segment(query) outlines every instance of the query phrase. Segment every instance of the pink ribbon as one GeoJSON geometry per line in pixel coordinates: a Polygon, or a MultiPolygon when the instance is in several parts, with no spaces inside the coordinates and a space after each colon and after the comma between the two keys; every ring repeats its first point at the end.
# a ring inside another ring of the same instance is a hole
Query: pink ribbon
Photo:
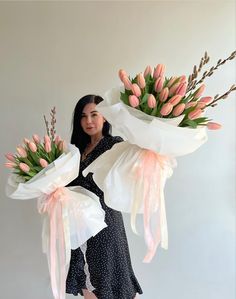
{"type": "Polygon", "coordinates": [[[65,237],[64,230],[65,230],[63,222],[63,202],[68,199],[65,188],[59,187],[53,192],[44,200],[39,208],[39,213],[48,213],[49,219],[50,234],[49,235],[49,251],[47,251],[47,255],[49,264],[49,268],[51,280],[51,285],[53,294],[55,299],[65,299],[65,291],[66,277],[67,273],[66,266],[65,237]]]}
{"type": "MultiPolygon", "coordinates": [[[[145,238],[148,249],[146,256],[144,258],[143,262],[150,262],[155,254],[158,246],[162,240],[162,236],[165,239],[163,243],[165,243],[167,247],[167,228],[161,226],[166,226],[166,221],[163,190],[166,177],[165,166],[169,159],[167,156],[160,155],[150,150],[142,150],[135,166],[136,177],[137,183],[141,188],[143,192],[139,198],[143,198],[143,212],[144,230],[145,238]],[[153,209],[158,210],[157,216],[156,223],[155,233],[153,234],[151,230],[151,216],[154,212],[153,209]],[[157,190],[155,202],[149,200],[157,190]]],[[[133,203],[133,211],[135,215],[133,215],[133,221],[135,221],[136,213],[138,207],[135,208],[135,203],[133,203]]],[[[140,209],[140,202],[138,205],[140,209]]]]}

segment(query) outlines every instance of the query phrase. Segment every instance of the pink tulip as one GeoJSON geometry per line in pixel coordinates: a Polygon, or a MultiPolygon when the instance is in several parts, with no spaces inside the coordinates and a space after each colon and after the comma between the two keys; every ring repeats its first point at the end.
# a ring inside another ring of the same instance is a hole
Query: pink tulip
{"type": "Polygon", "coordinates": [[[12,153],[8,153],[6,154],[5,155],[5,156],[9,161],[14,162],[15,162],[15,158],[13,154],[12,153]]]}
{"type": "Polygon", "coordinates": [[[61,140],[59,143],[58,147],[60,151],[64,152],[66,148],[65,142],[61,140]]]}
{"type": "Polygon", "coordinates": [[[164,116],[165,116],[171,113],[172,109],[173,109],[173,105],[169,103],[165,103],[162,107],[160,111],[160,114],[164,116]]]}
{"type": "Polygon", "coordinates": [[[139,97],[141,95],[141,91],[139,86],[135,83],[133,84],[132,85],[131,89],[133,94],[137,97],[139,97]]]}
{"type": "Polygon", "coordinates": [[[128,76],[125,70],[121,69],[120,68],[118,75],[119,73],[119,77],[122,82],[124,81],[122,80],[124,76],[128,77],[128,76]]]}
{"type": "Polygon", "coordinates": [[[205,84],[202,84],[193,95],[195,99],[196,98],[199,98],[203,93],[205,89],[205,84]]]}
{"type": "Polygon", "coordinates": [[[36,134],[35,133],[32,137],[35,143],[38,144],[40,143],[40,137],[36,134]]]}
{"type": "Polygon", "coordinates": [[[176,117],[182,114],[182,113],[185,109],[185,105],[186,104],[183,103],[179,104],[174,108],[172,113],[174,117],[175,116],[176,117]]]}
{"type": "Polygon", "coordinates": [[[24,163],[20,163],[19,166],[22,171],[26,173],[30,171],[30,167],[26,164],[24,163]]]}
{"type": "Polygon", "coordinates": [[[221,124],[213,122],[208,122],[207,124],[207,128],[211,130],[217,130],[221,128],[221,124]]]}
{"type": "Polygon", "coordinates": [[[185,96],[187,88],[187,84],[186,82],[182,82],[182,84],[181,82],[175,92],[177,95],[185,96]]]}
{"type": "Polygon", "coordinates": [[[55,142],[56,145],[58,145],[61,140],[62,140],[60,136],[58,135],[57,135],[54,142],[55,142]]]}
{"type": "Polygon", "coordinates": [[[35,143],[33,142],[29,142],[28,147],[29,145],[29,149],[32,150],[30,151],[34,153],[37,152],[37,147],[35,143]]]}
{"type": "Polygon", "coordinates": [[[155,82],[154,87],[154,88],[156,92],[160,92],[162,90],[165,78],[163,77],[158,77],[155,82]]]}
{"type": "Polygon", "coordinates": [[[27,144],[31,141],[30,140],[26,138],[25,137],[23,141],[25,145],[29,145],[27,144]]]}
{"type": "Polygon", "coordinates": [[[171,96],[175,94],[176,94],[176,90],[179,88],[180,84],[181,83],[176,83],[170,87],[169,92],[169,96],[171,96]]]}
{"type": "Polygon", "coordinates": [[[20,157],[26,158],[27,156],[27,152],[26,151],[22,146],[18,146],[16,149],[20,157]]]}
{"type": "Polygon", "coordinates": [[[4,163],[4,166],[8,168],[13,168],[17,166],[17,164],[13,162],[8,162],[4,163]]]}
{"type": "Polygon", "coordinates": [[[186,109],[187,109],[191,107],[195,107],[196,106],[198,102],[196,101],[190,101],[192,102],[188,102],[186,105],[186,109]]]}
{"type": "Polygon", "coordinates": [[[145,88],[146,84],[145,79],[142,73],[138,74],[137,78],[137,82],[139,86],[141,89],[145,88]]]}
{"type": "Polygon", "coordinates": [[[155,69],[154,72],[153,76],[156,80],[158,77],[163,77],[165,72],[165,65],[163,64],[158,64],[155,69]]]}
{"type": "Polygon", "coordinates": [[[171,77],[167,84],[167,87],[170,88],[177,79],[177,77],[171,77]]]}
{"type": "Polygon", "coordinates": [[[202,102],[206,104],[207,105],[213,102],[213,98],[209,96],[205,97],[200,98],[199,102],[202,102]]]}
{"type": "Polygon", "coordinates": [[[171,97],[169,101],[167,102],[170,103],[174,106],[176,105],[181,101],[182,97],[181,95],[176,95],[172,97],[171,97]]]}
{"type": "Polygon", "coordinates": [[[165,102],[167,100],[169,93],[169,88],[168,87],[164,87],[166,88],[162,89],[159,95],[159,98],[160,102],[165,102]]]}
{"type": "Polygon", "coordinates": [[[156,101],[155,97],[151,94],[148,96],[147,103],[148,107],[153,109],[154,108],[156,107],[156,101]]]}
{"type": "Polygon", "coordinates": [[[197,102],[196,108],[204,109],[206,107],[206,103],[202,102],[197,102]]]}
{"type": "Polygon", "coordinates": [[[197,119],[197,118],[201,117],[202,114],[202,110],[198,108],[192,111],[188,114],[188,118],[191,120],[197,119]]]}
{"type": "Polygon", "coordinates": [[[48,143],[46,142],[51,143],[51,140],[49,136],[47,135],[45,135],[44,138],[44,143],[48,143]]]}
{"type": "Polygon", "coordinates": [[[48,163],[45,159],[41,158],[40,157],[39,162],[41,166],[41,167],[46,168],[48,165],[48,163]]]}
{"type": "Polygon", "coordinates": [[[150,75],[152,76],[152,72],[153,72],[152,68],[149,64],[149,66],[147,66],[144,72],[144,77],[148,77],[146,76],[150,75]]]}
{"type": "Polygon", "coordinates": [[[134,95],[130,95],[129,98],[129,102],[131,107],[135,108],[135,107],[139,106],[139,99],[134,95]]]}
{"type": "Polygon", "coordinates": [[[50,142],[46,142],[44,145],[45,151],[48,153],[52,152],[51,151],[51,140],[50,142]]]}
{"type": "Polygon", "coordinates": [[[126,76],[124,76],[122,80],[122,81],[124,85],[126,90],[131,90],[132,86],[132,84],[128,77],[126,76]]]}
{"type": "Polygon", "coordinates": [[[179,77],[179,82],[182,83],[186,83],[187,81],[187,79],[185,75],[181,75],[183,76],[179,77]]]}

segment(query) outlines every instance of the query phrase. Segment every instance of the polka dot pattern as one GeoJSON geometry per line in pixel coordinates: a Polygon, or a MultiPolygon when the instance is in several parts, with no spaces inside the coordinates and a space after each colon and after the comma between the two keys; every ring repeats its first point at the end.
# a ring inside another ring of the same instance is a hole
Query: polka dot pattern
{"type": "MultiPolygon", "coordinates": [[[[103,197],[103,193],[94,182],[91,173],[83,178],[82,172],[85,168],[104,152],[108,150],[116,143],[122,141],[121,137],[105,136],[88,156],[81,162],[79,175],[70,185],[72,186],[79,185],[95,193],[100,199],[101,205],[105,212],[105,221],[108,226],[105,228],[94,237],[90,238],[87,242],[87,246],[86,257],[89,269],[91,283],[95,289],[93,292],[98,299],[133,299],[137,293],[142,294],[142,290],[136,278],[132,268],[127,239],[121,212],[109,208],[104,202],[103,197]]],[[[66,283],[66,292],[77,296],[78,294],[82,295],[82,289],[86,289],[86,277],[84,271],[84,260],[82,250],[80,248],[71,251],[71,258],[69,270],[66,283]]]]}

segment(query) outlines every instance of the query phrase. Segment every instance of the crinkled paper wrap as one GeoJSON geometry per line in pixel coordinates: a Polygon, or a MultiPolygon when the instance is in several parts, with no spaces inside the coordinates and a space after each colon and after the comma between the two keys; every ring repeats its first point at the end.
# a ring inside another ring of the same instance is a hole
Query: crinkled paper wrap
{"type": "Polygon", "coordinates": [[[84,175],[90,172],[94,173],[94,179],[96,183],[104,192],[104,199],[107,205],[114,209],[125,212],[131,213],[131,226],[134,232],[136,232],[135,223],[136,213],[143,213],[145,240],[148,247],[148,251],[144,261],[147,262],[151,261],[159,244],[166,249],[168,248],[168,238],[164,196],[164,188],[166,180],[172,175],[174,166],[176,166],[176,162],[175,157],[182,156],[193,152],[208,140],[205,128],[200,128],[194,129],[177,127],[184,117],[182,116],[171,119],[163,119],[148,115],[138,110],[124,104],[120,99],[121,88],[114,88],[105,94],[104,101],[97,105],[97,109],[107,120],[121,137],[127,141],[115,145],[92,163],[83,172],[84,175]]]}
{"type": "Polygon", "coordinates": [[[81,187],[64,187],[78,176],[80,161],[80,154],[78,149],[73,145],[68,145],[68,152],[62,155],[30,180],[26,183],[22,183],[17,175],[11,175],[8,180],[6,188],[6,193],[10,198],[23,200],[35,198],[38,198],[38,210],[44,216],[42,234],[43,250],[47,255],[49,266],[53,294],[56,299],[65,299],[65,285],[67,272],[70,259],[71,249],[75,249],[79,247],[89,239],[107,226],[104,221],[105,217],[105,213],[100,204],[99,199],[95,194],[81,187]]]}

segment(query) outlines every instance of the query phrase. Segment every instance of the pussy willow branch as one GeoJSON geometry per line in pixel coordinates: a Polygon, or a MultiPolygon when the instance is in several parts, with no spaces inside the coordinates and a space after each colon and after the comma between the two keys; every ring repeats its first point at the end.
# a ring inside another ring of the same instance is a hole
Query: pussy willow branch
{"type": "Polygon", "coordinates": [[[210,107],[208,106],[214,107],[218,104],[215,103],[222,99],[226,99],[231,92],[236,91],[236,85],[234,85],[236,84],[232,85],[228,91],[221,95],[220,96],[218,95],[215,96],[213,102],[207,105],[206,107],[210,107]]]}
{"type": "Polygon", "coordinates": [[[49,124],[47,120],[45,115],[44,114],[44,119],[46,127],[47,135],[50,136],[49,128],[49,124]]]}
{"type": "Polygon", "coordinates": [[[51,114],[50,112],[51,120],[51,128],[50,133],[51,131],[51,136],[52,140],[54,140],[56,132],[55,126],[56,122],[56,116],[55,118],[56,113],[56,109],[54,105],[53,109],[51,109],[51,114]]]}

